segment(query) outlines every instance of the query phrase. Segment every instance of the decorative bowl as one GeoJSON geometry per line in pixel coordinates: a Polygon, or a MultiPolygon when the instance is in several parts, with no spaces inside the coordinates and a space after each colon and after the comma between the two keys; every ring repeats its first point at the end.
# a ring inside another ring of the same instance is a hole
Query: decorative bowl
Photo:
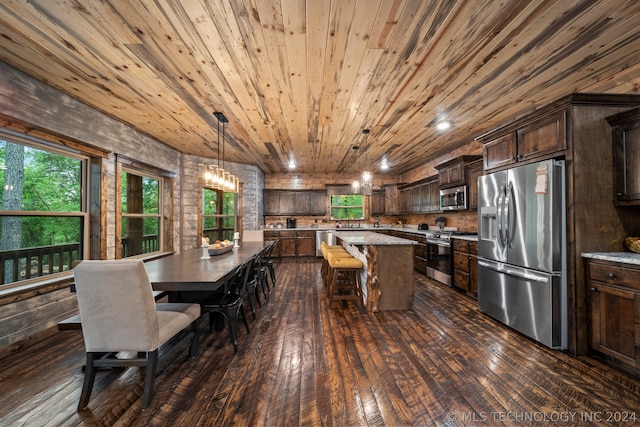
{"type": "Polygon", "coordinates": [[[221,255],[230,251],[233,249],[233,245],[228,245],[230,246],[225,246],[218,248],[208,248],[208,251],[210,256],[214,256],[221,255]]]}

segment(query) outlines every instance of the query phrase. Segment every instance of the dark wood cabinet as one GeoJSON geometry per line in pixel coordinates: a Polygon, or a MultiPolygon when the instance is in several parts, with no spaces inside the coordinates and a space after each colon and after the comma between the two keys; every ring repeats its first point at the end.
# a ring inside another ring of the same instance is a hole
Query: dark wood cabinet
{"type": "Polygon", "coordinates": [[[398,185],[389,185],[384,187],[384,213],[388,215],[397,214],[400,210],[398,206],[399,205],[398,196],[398,185]]]}
{"type": "Polygon", "coordinates": [[[516,162],[517,158],[517,151],[516,136],[514,132],[489,140],[483,144],[484,169],[489,170],[510,165],[516,162]]]}
{"type": "Polygon", "coordinates": [[[478,293],[478,262],[477,257],[478,247],[478,243],[472,240],[469,244],[469,289],[467,293],[470,296],[477,299],[478,293]]]}
{"type": "Polygon", "coordinates": [[[483,163],[481,159],[479,161],[473,162],[469,164],[466,170],[466,174],[467,176],[466,180],[468,184],[468,210],[476,210],[478,206],[478,178],[484,174],[483,167],[483,163]]]}
{"type": "Polygon", "coordinates": [[[614,202],[618,205],[640,205],[640,109],[635,109],[630,111],[606,118],[612,127],[614,180],[613,184],[614,198],[614,202]]]}
{"type": "Polygon", "coordinates": [[[264,215],[327,215],[327,198],[326,191],[297,191],[275,190],[265,190],[263,196],[264,215]]]}
{"type": "Polygon", "coordinates": [[[489,170],[511,165],[517,162],[547,158],[562,154],[567,148],[566,126],[567,118],[567,111],[563,109],[544,115],[525,124],[518,128],[505,130],[505,134],[496,133],[489,139],[478,138],[483,141],[484,169],[489,170]]]}
{"type": "Polygon", "coordinates": [[[297,239],[294,232],[282,232],[280,236],[280,257],[295,257],[297,254],[297,239]]]}
{"type": "Polygon", "coordinates": [[[566,110],[560,110],[548,116],[544,116],[521,128],[516,131],[517,149],[517,155],[518,161],[524,161],[546,155],[553,154],[566,150],[566,110]]]}
{"type": "Polygon", "coordinates": [[[590,301],[590,345],[592,349],[598,351],[635,368],[640,368],[640,266],[589,259],[587,263],[587,276],[590,301]]]}
{"type": "Polygon", "coordinates": [[[280,196],[279,192],[273,191],[265,191],[263,194],[263,207],[264,215],[280,215],[280,196]]]}
{"type": "Polygon", "coordinates": [[[465,156],[461,156],[440,164],[435,167],[438,171],[438,180],[440,188],[448,188],[466,184],[466,178],[465,169],[468,164],[482,159],[482,156],[468,155],[465,156]]]}
{"type": "Polygon", "coordinates": [[[461,239],[452,239],[453,273],[453,278],[452,283],[454,287],[464,292],[473,298],[477,298],[477,242],[461,239]]]}
{"type": "Polygon", "coordinates": [[[316,235],[315,231],[276,230],[264,230],[264,241],[280,240],[279,244],[275,247],[272,256],[277,257],[316,256],[316,235]]]}
{"type": "Polygon", "coordinates": [[[437,175],[409,185],[399,191],[399,203],[402,207],[402,213],[420,213],[440,211],[439,193],[439,183],[437,175]]]}
{"type": "Polygon", "coordinates": [[[311,196],[309,192],[295,192],[293,199],[294,200],[293,213],[297,215],[306,215],[311,212],[310,205],[311,200],[311,196]]]}
{"type": "Polygon", "coordinates": [[[385,214],[385,192],[382,190],[376,190],[372,192],[371,199],[371,213],[374,215],[385,214]]]}
{"type": "Polygon", "coordinates": [[[309,191],[310,197],[310,215],[320,215],[324,216],[327,215],[327,204],[328,200],[326,191],[309,191]]]}
{"type": "Polygon", "coordinates": [[[296,256],[316,256],[316,235],[315,231],[297,231],[296,234],[296,256]]]}
{"type": "Polygon", "coordinates": [[[464,179],[463,170],[463,166],[462,162],[460,162],[439,170],[438,176],[439,178],[439,183],[441,187],[452,186],[458,185],[462,184],[464,179]]]}

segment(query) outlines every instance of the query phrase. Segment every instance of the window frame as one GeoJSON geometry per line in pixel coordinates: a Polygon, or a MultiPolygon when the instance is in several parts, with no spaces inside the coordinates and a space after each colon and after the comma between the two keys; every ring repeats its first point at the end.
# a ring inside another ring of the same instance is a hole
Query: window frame
{"type": "MultiPolygon", "coordinates": [[[[198,225],[198,239],[204,238],[204,223],[206,218],[219,218],[224,225],[224,219],[229,217],[233,218],[234,224],[233,233],[239,231],[239,223],[240,219],[239,208],[239,200],[238,193],[227,192],[205,185],[201,185],[198,198],[199,202],[198,214],[199,218],[198,225]],[[213,191],[223,196],[219,198],[222,200],[222,204],[218,207],[223,211],[224,194],[234,194],[233,201],[234,210],[233,215],[221,214],[204,214],[204,203],[205,199],[204,194],[205,191],[213,191]]],[[[224,233],[225,227],[221,227],[222,233],[224,233]]]]}
{"type": "Polygon", "coordinates": [[[116,182],[115,213],[116,218],[115,253],[115,259],[122,259],[122,231],[123,217],[138,218],[158,218],[159,223],[158,232],[158,250],[130,256],[126,259],[147,258],[172,251],[173,241],[172,237],[173,227],[171,219],[172,209],[166,203],[173,198],[173,173],[132,159],[121,155],[116,155],[116,169],[115,178],[116,182]],[[122,209],[122,173],[129,173],[157,180],[159,192],[158,197],[158,214],[123,214],[122,209]]]}
{"type": "MultiPolygon", "coordinates": [[[[78,258],[80,260],[89,258],[91,253],[91,232],[92,224],[90,211],[91,207],[92,165],[96,159],[92,155],[66,146],[62,146],[43,139],[13,131],[5,128],[0,128],[0,138],[4,141],[76,160],[80,162],[80,205],[78,211],[44,211],[22,210],[6,210],[0,209],[0,217],[51,217],[80,218],[80,236],[78,258]]],[[[0,291],[29,288],[31,285],[43,283],[47,284],[60,279],[68,277],[71,273],[70,269],[19,280],[12,282],[0,284],[0,291]]]]}
{"type": "Polygon", "coordinates": [[[330,220],[363,220],[366,218],[365,203],[365,195],[359,194],[336,194],[330,194],[329,206],[330,220]],[[352,218],[334,217],[333,213],[335,209],[362,209],[362,216],[358,218],[352,218]],[[361,197],[361,205],[349,205],[341,206],[333,204],[333,197],[349,197],[351,196],[357,196],[361,197]]]}

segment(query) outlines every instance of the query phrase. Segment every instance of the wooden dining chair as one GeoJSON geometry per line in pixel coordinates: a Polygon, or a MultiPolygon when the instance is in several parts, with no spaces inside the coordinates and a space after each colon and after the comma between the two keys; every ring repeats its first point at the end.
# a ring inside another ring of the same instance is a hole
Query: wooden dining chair
{"type": "Polygon", "coordinates": [[[146,269],[141,260],[125,259],[121,260],[84,260],[73,269],[86,353],[85,375],[78,410],[84,409],[89,403],[97,368],[142,366],[146,368],[144,389],[142,399],[142,409],[146,409],[151,401],[158,364],[159,347],[167,343],[185,329],[191,329],[162,353],[165,361],[190,342],[189,355],[194,358],[198,353],[198,322],[201,312],[199,305],[190,303],[156,303],[146,269]],[[122,352],[137,353],[137,358],[117,358],[116,354],[122,352]]]}

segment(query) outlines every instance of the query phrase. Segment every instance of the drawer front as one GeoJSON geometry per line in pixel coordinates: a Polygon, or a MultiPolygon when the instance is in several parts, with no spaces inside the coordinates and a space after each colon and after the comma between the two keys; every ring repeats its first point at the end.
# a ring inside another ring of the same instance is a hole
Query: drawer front
{"type": "Polygon", "coordinates": [[[414,256],[414,269],[424,274],[426,274],[427,268],[427,263],[426,259],[416,256],[414,256]]]}
{"type": "Polygon", "coordinates": [[[589,262],[589,279],[609,284],[623,286],[640,290],[640,269],[637,270],[623,267],[597,263],[595,262],[589,262]]]}
{"type": "Polygon", "coordinates": [[[414,245],[414,255],[418,257],[425,258],[426,260],[427,256],[427,246],[424,244],[416,244],[418,245],[414,245]]]}
{"type": "Polygon", "coordinates": [[[459,270],[463,271],[467,273],[469,272],[469,257],[467,253],[458,252],[454,252],[453,257],[453,266],[454,270],[459,270]]]}
{"type": "Polygon", "coordinates": [[[453,249],[454,251],[467,252],[468,252],[469,248],[469,242],[465,240],[457,239],[452,239],[452,243],[453,249]]]}
{"type": "Polygon", "coordinates": [[[458,270],[454,270],[453,277],[453,285],[457,288],[465,292],[469,292],[469,275],[466,273],[462,272],[458,270]]]}
{"type": "Polygon", "coordinates": [[[470,242],[469,245],[469,253],[472,255],[477,256],[478,250],[478,243],[476,242],[470,242]]]}

